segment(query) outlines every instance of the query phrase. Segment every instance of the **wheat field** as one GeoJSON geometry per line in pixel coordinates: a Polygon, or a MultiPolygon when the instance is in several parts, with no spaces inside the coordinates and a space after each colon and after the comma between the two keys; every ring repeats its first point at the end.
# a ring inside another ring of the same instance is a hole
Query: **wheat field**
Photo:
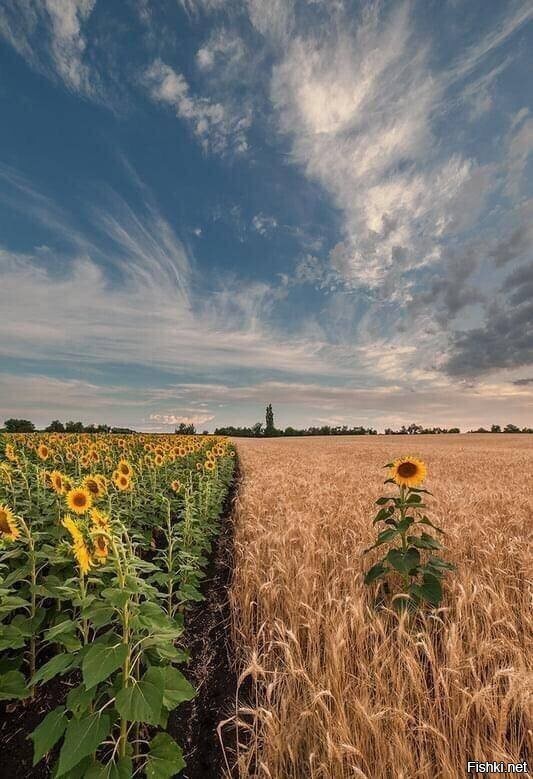
{"type": "Polygon", "coordinates": [[[491,435],[238,440],[242,479],[235,517],[235,574],[231,590],[232,636],[237,651],[240,688],[234,713],[238,726],[238,747],[227,758],[235,776],[280,779],[333,779],[356,776],[371,779],[453,779],[466,776],[466,760],[531,761],[533,622],[531,611],[531,534],[533,511],[533,436],[491,435]],[[361,551],[373,541],[374,500],[383,493],[384,463],[401,454],[419,455],[428,465],[429,515],[445,529],[445,557],[459,569],[446,578],[443,606],[411,627],[392,612],[375,612],[362,573],[372,559],[361,559],[361,551]]]}

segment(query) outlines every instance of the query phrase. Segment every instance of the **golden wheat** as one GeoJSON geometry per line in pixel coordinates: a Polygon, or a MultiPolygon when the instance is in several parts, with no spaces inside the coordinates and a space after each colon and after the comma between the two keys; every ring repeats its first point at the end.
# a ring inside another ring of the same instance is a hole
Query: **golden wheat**
{"type": "Polygon", "coordinates": [[[531,727],[533,623],[531,612],[531,556],[530,539],[533,511],[533,436],[472,436],[242,440],[237,443],[244,477],[236,510],[236,562],[231,595],[234,643],[237,649],[241,683],[236,712],[240,745],[233,756],[238,776],[279,779],[333,779],[351,777],[374,779],[452,779],[465,776],[467,759],[517,762],[531,757],[531,727]],[[373,499],[382,493],[383,463],[402,453],[419,454],[428,465],[427,487],[433,492],[431,517],[446,530],[447,559],[457,565],[458,571],[446,578],[443,607],[413,628],[395,614],[372,611],[368,588],[363,585],[361,551],[372,542],[373,499]]]}

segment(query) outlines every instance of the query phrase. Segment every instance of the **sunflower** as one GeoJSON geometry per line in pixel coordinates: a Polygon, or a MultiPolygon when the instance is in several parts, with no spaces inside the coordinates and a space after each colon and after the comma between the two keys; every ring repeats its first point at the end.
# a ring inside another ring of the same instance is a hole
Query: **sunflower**
{"type": "Polygon", "coordinates": [[[416,458],[408,456],[397,458],[392,464],[389,474],[389,478],[392,478],[399,486],[406,487],[416,487],[422,483],[426,477],[427,473],[427,469],[424,462],[416,458]]]}
{"type": "Polygon", "coordinates": [[[98,509],[94,508],[90,511],[90,516],[94,531],[95,530],[103,530],[108,532],[109,528],[109,519],[108,515],[98,509]]]}
{"type": "Polygon", "coordinates": [[[80,515],[86,513],[91,508],[93,500],[91,493],[84,487],[77,487],[69,491],[66,496],[66,501],[69,509],[80,515]]]}
{"type": "Polygon", "coordinates": [[[131,481],[129,477],[123,474],[118,473],[114,481],[116,487],[121,491],[125,491],[129,489],[131,485],[131,481]]]}
{"type": "Polygon", "coordinates": [[[40,459],[44,461],[45,460],[50,456],[50,451],[49,447],[45,444],[41,444],[37,449],[37,454],[40,459]]]}
{"type": "Polygon", "coordinates": [[[209,459],[205,461],[204,466],[205,470],[210,471],[211,471],[215,470],[216,466],[215,462],[211,459],[209,459]]]}
{"type": "Polygon", "coordinates": [[[125,459],[119,461],[117,468],[118,472],[123,475],[127,477],[131,477],[133,470],[131,464],[125,459]]]}
{"type": "Polygon", "coordinates": [[[156,454],[154,458],[154,461],[155,465],[160,466],[163,464],[164,460],[163,456],[159,454],[156,454]]]}
{"type": "Polygon", "coordinates": [[[74,543],[84,540],[78,523],[68,514],[64,516],[61,522],[62,526],[67,529],[71,536],[74,543]]]}
{"type": "Polygon", "coordinates": [[[0,537],[2,540],[15,541],[20,537],[20,532],[17,521],[11,509],[5,505],[0,505],[0,537]]]}
{"type": "Polygon", "coordinates": [[[73,548],[73,553],[76,559],[82,575],[86,575],[89,571],[91,566],[91,561],[89,551],[83,538],[79,541],[74,543],[73,548]]]}
{"type": "Polygon", "coordinates": [[[17,457],[14,448],[11,444],[6,444],[5,449],[5,455],[7,459],[13,462],[17,462],[17,457]]]}
{"type": "Polygon", "coordinates": [[[63,475],[58,471],[52,471],[49,475],[50,482],[53,490],[58,494],[62,494],[65,490],[65,484],[63,475]]]}
{"type": "Polygon", "coordinates": [[[88,490],[94,498],[102,497],[100,495],[106,494],[99,476],[88,476],[83,479],[82,484],[84,488],[88,490]]]}
{"type": "Polygon", "coordinates": [[[177,493],[179,492],[181,488],[181,484],[179,480],[173,480],[170,485],[172,490],[177,493]]]}
{"type": "Polygon", "coordinates": [[[103,561],[107,558],[108,554],[108,540],[102,535],[97,535],[94,541],[94,555],[98,562],[103,561]]]}

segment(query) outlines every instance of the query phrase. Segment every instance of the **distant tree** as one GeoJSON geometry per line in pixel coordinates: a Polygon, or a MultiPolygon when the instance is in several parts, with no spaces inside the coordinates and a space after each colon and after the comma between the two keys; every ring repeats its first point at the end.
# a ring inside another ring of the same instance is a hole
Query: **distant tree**
{"type": "Polygon", "coordinates": [[[497,424],[492,424],[491,429],[491,433],[500,433],[501,431],[501,426],[497,424]]]}
{"type": "Polygon", "coordinates": [[[13,433],[24,433],[31,432],[35,431],[35,425],[31,421],[23,419],[18,419],[12,418],[5,421],[4,425],[6,432],[13,433]]]}
{"type": "Polygon", "coordinates": [[[454,433],[456,434],[460,433],[460,428],[456,427],[453,427],[448,430],[449,433],[454,433]]]}
{"type": "Polygon", "coordinates": [[[261,422],[257,422],[251,427],[251,432],[254,437],[259,437],[262,435],[263,429],[263,425],[261,422]]]}
{"type": "Polygon", "coordinates": [[[83,432],[84,428],[82,421],[73,422],[75,421],[67,421],[65,425],[65,432],[70,433],[79,433],[83,432]]]}
{"type": "Polygon", "coordinates": [[[515,425],[510,423],[505,426],[504,431],[506,433],[519,433],[520,431],[519,427],[515,425]]]}
{"type": "Polygon", "coordinates": [[[265,436],[272,436],[276,434],[274,423],[274,415],[272,405],[268,404],[266,408],[265,417],[265,430],[264,432],[265,436]]]}
{"type": "Polygon", "coordinates": [[[61,421],[57,420],[53,420],[45,429],[46,432],[50,432],[61,433],[65,432],[65,427],[61,421]]]}
{"type": "Polygon", "coordinates": [[[202,433],[202,435],[209,435],[209,431],[208,430],[204,430],[202,433]]]}
{"type": "Polygon", "coordinates": [[[181,422],[176,430],[175,428],[175,433],[181,435],[192,435],[196,434],[196,430],[194,424],[188,424],[181,422]]]}
{"type": "Polygon", "coordinates": [[[111,433],[124,435],[133,434],[137,431],[134,430],[129,428],[119,427],[113,427],[109,429],[111,433]]]}

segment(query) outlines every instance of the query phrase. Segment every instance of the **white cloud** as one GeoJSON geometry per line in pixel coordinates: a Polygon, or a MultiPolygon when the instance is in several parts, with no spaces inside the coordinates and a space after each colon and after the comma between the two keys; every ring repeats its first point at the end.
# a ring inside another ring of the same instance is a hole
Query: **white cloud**
{"type": "Polygon", "coordinates": [[[183,75],[160,60],[155,60],[145,74],[145,78],[152,100],[172,106],[178,117],[186,121],[206,152],[211,151],[222,154],[230,150],[240,155],[248,150],[247,132],[253,121],[249,109],[237,110],[231,106],[216,102],[207,97],[198,97],[192,94],[189,86],[183,75]]]}
{"type": "Polygon", "coordinates": [[[252,221],[252,225],[255,231],[257,231],[260,235],[265,236],[273,231],[279,225],[275,217],[269,216],[262,213],[258,213],[253,217],[252,221]]]}
{"type": "Polygon", "coordinates": [[[182,423],[188,425],[192,424],[196,426],[205,424],[213,420],[216,416],[208,414],[187,416],[172,414],[151,414],[149,418],[152,422],[168,426],[178,425],[182,423]]]}
{"type": "Polygon", "coordinates": [[[49,76],[62,79],[68,89],[96,98],[99,92],[98,78],[84,59],[87,43],[84,27],[90,18],[97,0],[27,0],[22,3],[12,0],[6,0],[0,11],[0,33],[28,62],[31,66],[49,76]]]}

